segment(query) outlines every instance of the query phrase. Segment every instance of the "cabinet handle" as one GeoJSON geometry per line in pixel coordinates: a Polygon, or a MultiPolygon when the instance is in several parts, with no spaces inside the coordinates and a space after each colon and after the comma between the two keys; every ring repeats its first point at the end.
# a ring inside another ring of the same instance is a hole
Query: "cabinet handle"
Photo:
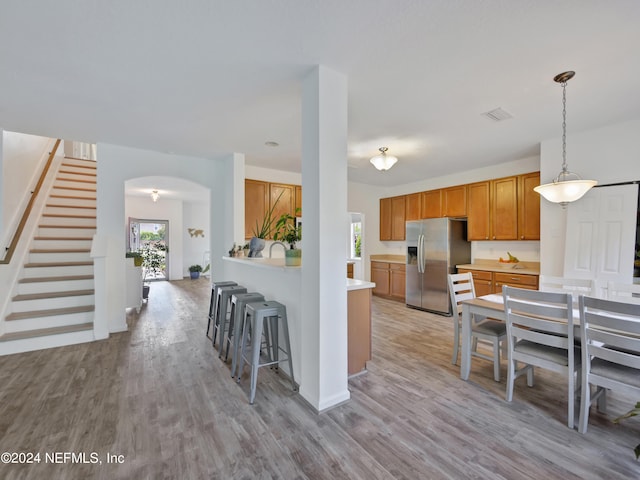
{"type": "Polygon", "coordinates": [[[490,238],[487,236],[486,235],[485,240],[488,240],[490,238]]]}
{"type": "Polygon", "coordinates": [[[521,238],[523,241],[525,237],[523,236],[525,235],[521,236],[521,238]]]}
{"type": "Polygon", "coordinates": [[[512,276],[511,280],[515,282],[519,282],[521,280],[518,278],[513,278],[512,276]]]}
{"type": "Polygon", "coordinates": [[[494,241],[496,238],[494,235],[493,237],[494,241]]]}

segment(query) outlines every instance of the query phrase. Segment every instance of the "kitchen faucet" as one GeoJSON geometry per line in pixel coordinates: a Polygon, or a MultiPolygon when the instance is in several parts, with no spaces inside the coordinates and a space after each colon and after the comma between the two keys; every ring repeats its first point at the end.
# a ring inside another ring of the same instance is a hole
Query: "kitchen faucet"
{"type": "Polygon", "coordinates": [[[272,250],[275,245],[281,245],[285,251],[286,253],[286,247],[284,243],[282,242],[276,241],[270,246],[269,251],[269,258],[273,257],[272,256],[272,250]]]}

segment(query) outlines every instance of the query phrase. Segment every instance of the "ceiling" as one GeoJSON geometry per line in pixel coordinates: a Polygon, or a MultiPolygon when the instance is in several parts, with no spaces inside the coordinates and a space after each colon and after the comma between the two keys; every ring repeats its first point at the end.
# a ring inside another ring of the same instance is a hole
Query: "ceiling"
{"type": "Polygon", "coordinates": [[[3,0],[0,24],[0,126],[7,130],[96,143],[107,143],[208,158],[241,152],[248,164],[288,171],[301,171],[301,81],[317,63],[347,75],[349,87],[349,121],[348,144],[349,181],[391,186],[538,155],[540,141],[561,135],[561,87],[553,82],[553,76],[568,69],[578,72],[567,88],[568,165],[579,172],[579,159],[571,159],[571,133],[640,117],[640,54],[640,2],[636,0],[484,0],[236,0],[141,0],[32,2],[3,0]],[[367,161],[383,145],[401,160],[388,172],[377,172],[367,161]],[[497,123],[480,114],[499,107],[512,114],[512,118],[497,123]],[[265,146],[268,141],[278,142],[278,147],[265,146]]]}

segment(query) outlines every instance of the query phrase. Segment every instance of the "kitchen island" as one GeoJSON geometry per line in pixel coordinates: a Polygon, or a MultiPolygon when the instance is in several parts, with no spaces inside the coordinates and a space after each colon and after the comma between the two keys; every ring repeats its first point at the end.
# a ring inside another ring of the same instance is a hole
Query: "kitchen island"
{"type": "MultiPolygon", "coordinates": [[[[286,306],[295,380],[300,384],[300,393],[304,396],[304,365],[318,360],[313,351],[301,349],[302,342],[301,333],[305,322],[301,315],[301,266],[290,267],[284,265],[284,258],[223,257],[225,264],[225,280],[232,280],[245,287],[250,292],[260,292],[266,299],[278,301],[286,306]]],[[[363,371],[371,353],[370,307],[371,293],[374,283],[345,278],[345,283],[348,293],[348,344],[343,348],[347,348],[349,368],[349,375],[363,371]]],[[[280,367],[288,374],[288,366],[284,362],[280,367]]],[[[335,344],[337,349],[341,348],[342,343],[338,340],[335,344]]]]}

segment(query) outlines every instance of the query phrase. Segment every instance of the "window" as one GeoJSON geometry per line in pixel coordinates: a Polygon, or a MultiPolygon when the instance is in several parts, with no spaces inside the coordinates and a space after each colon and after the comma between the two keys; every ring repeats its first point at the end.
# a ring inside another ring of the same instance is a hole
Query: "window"
{"type": "Polygon", "coordinates": [[[350,232],[350,246],[351,244],[350,252],[351,258],[361,258],[362,240],[362,225],[360,221],[356,222],[352,222],[350,232]]]}

